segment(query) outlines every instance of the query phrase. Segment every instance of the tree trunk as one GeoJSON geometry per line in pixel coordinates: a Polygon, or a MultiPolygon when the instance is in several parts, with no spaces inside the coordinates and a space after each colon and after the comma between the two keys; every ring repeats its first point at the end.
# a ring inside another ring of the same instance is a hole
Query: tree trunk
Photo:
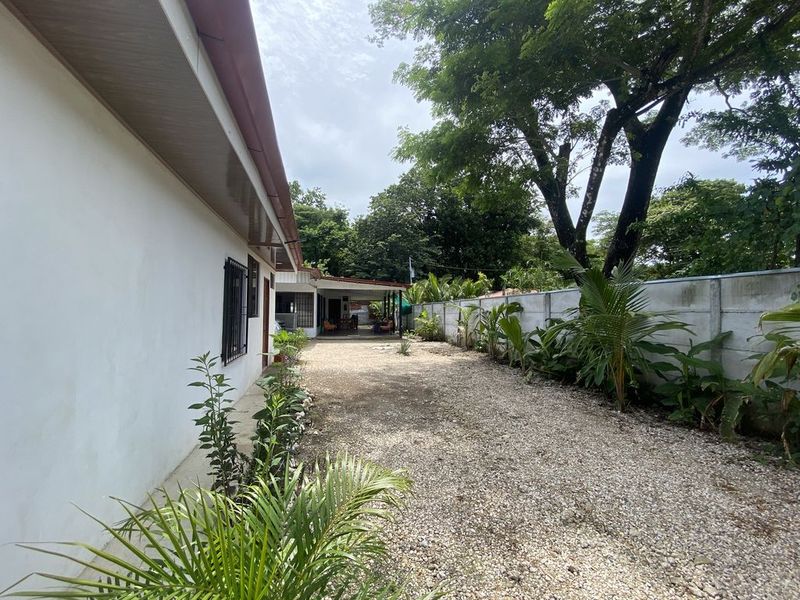
{"type": "Polygon", "coordinates": [[[543,196],[554,226],[559,243],[564,248],[568,250],[581,265],[588,267],[588,257],[586,253],[585,233],[582,239],[576,237],[576,231],[566,201],[566,182],[560,183],[558,175],[559,165],[564,161],[569,162],[568,147],[562,146],[559,150],[559,164],[554,165],[539,127],[537,115],[533,114],[526,120],[520,120],[518,124],[533,155],[536,165],[536,173],[533,177],[533,181],[543,196]]]}
{"type": "Polygon", "coordinates": [[[613,144],[626,119],[632,116],[630,111],[613,108],[607,114],[601,130],[590,170],[580,213],[576,227],[576,238],[583,241],[584,251],[585,253],[585,243],[588,226],[593,214],[600,188],[608,161],[612,152],[613,144]]]}
{"type": "Polygon", "coordinates": [[[627,188],[615,231],[609,247],[603,269],[607,277],[617,265],[630,261],[635,256],[641,236],[641,226],[646,218],[659,165],[668,139],[677,122],[691,88],[686,88],[665,100],[653,122],[643,126],[637,117],[626,125],[632,161],[627,188]]]}

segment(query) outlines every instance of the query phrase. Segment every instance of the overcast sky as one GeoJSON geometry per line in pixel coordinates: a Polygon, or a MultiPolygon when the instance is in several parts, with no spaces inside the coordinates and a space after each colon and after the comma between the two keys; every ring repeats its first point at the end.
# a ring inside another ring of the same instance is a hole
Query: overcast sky
{"type": "MultiPolygon", "coordinates": [[[[397,142],[398,127],[408,127],[413,131],[425,130],[433,124],[428,105],[417,103],[408,89],[392,82],[393,71],[401,61],[410,61],[413,55],[413,42],[390,41],[380,48],[367,40],[372,31],[366,0],[251,0],[251,4],[284,164],[289,178],[299,180],[304,187],[321,187],[333,203],[346,206],[354,217],[367,211],[370,198],[395,181],[409,166],[392,161],[391,153],[397,142]]],[[[668,186],[689,172],[704,178],[731,178],[749,183],[753,175],[748,165],[702,149],[685,147],[679,142],[686,130],[676,129],[666,150],[656,186],[668,186]]],[[[626,183],[626,169],[612,166],[606,174],[596,210],[618,210],[626,183]]],[[[692,107],[719,103],[716,98],[693,98],[692,107]]],[[[574,215],[580,202],[577,198],[571,207],[574,215]]]]}

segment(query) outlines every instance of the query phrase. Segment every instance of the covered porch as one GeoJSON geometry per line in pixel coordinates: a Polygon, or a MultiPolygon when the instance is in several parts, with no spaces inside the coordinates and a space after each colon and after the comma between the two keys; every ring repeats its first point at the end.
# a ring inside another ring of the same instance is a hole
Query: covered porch
{"type": "Polygon", "coordinates": [[[283,328],[289,330],[303,329],[309,337],[325,336],[329,337],[360,336],[402,335],[401,311],[406,284],[354,278],[323,276],[315,269],[304,269],[296,273],[279,273],[276,278],[276,321],[283,328]]]}

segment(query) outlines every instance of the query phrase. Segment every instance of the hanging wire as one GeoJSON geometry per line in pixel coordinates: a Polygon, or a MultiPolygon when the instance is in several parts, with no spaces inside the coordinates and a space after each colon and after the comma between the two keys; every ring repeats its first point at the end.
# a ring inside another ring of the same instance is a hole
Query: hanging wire
{"type": "Polygon", "coordinates": [[[430,266],[466,272],[476,271],[474,272],[498,272],[503,273],[507,271],[507,269],[488,268],[465,267],[451,266],[436,263],[426,262],[423,264],[427,267],[431,267],[430,266]]]}

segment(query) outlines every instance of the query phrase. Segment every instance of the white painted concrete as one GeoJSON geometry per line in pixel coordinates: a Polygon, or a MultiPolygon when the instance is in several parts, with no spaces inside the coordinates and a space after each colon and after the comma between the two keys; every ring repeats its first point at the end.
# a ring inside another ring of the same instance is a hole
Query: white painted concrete
{"type": "MultiPolygon", "coordinates": [[[[53,568],[52,562],[9,543],[78,539],[101,545],[105,538],[71,503],[112,522],[120,516],[108,498],[113,495],[137,501],[169,474],[195,445],[197,433],[186,406],[200,399],[199,390],[185,386],[194,377],[187,369],[191,357],[208,350],[218,355],[221,345],[224,260],[229,256],[247,264],[247,245],[118,122],[6,9],[0,6],[0,110],[3,125],[0,137],[0,316],[0,378],[3,382],[0,457],[0,590],[31,570],[53,568]]],[[[249,353],[224,369],[239,390],[245,390],[261,371],[262,317],[249,320],[249,353]]],[[[269,266],[262,264],[262,275],[269,276],[269,266]]]]}

